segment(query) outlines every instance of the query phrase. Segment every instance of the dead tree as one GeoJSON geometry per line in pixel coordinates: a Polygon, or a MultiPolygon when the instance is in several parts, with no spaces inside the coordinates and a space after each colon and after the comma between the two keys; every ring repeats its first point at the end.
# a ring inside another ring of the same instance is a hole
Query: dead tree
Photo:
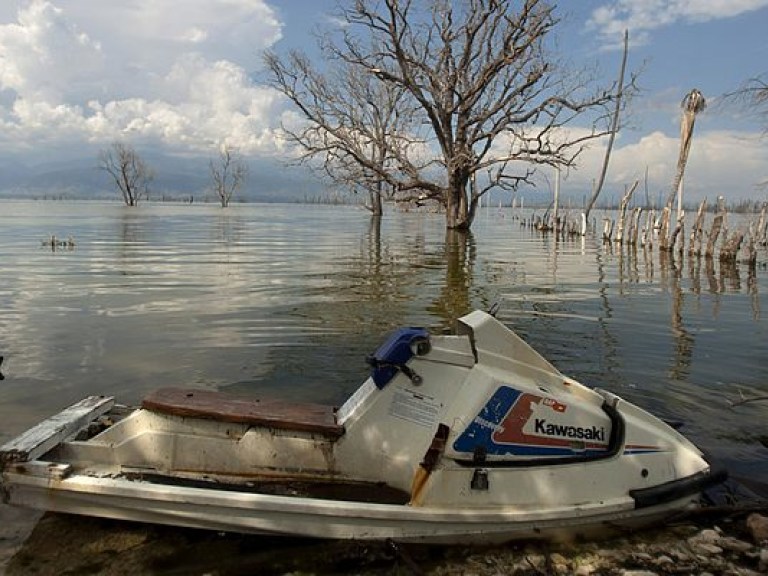
{"type": "Polygon", "coordinates": [[[662,214],[661,227],[659,237],[659,244],[660,250],[674,251],[674,242],[670,242],[669,229],[672,208],[675,197],[678,197],[678,223],[681,224],[680,212],[682,212],[682,183],[691,145],[696,116],[706,108],[706,100],[698,89],[694,89],[685,96],[682,102],[683,113],[681,123],[680,148],[675,175],[662,214]]]}
{"type": "Polygon", "coordinates": [[[496,188],[511,190],[531,181],[536,165],[571,166],[588,142],[609,134],[609,109],[616,90],[596,87],[585,74],[559,68],[546,51],[550,34],[557,23],[552,5],[541,0],[487,2],[482,0],[421,2],[414,0],[360,0],[346,4],[339,15],[344,24],[340,37],[327,37],[323,44],[325,66],[313,65],[307,56],[295,52],[284,59],[272,51],[265,56],[271,84],[295,104],[308,124],[288,134],[302,146],[305,154],[357,164],[366,177],[382,180],[402,194],[416,193],[421,200],[436,202],[444,208],[448,229],[470,229],[481,197],[496,188]],[[395,93],[402,93],[401,106],[407,113],[407,126],[374,134],[363,121],[346,113],[357,105],[349,93],[349,83],[333,81],[348,76],[348,70],[395,93]],[[577,123],[590,127],[565,138],[566,128],[577,123]],[[382,155],[363,153],[374,149],[382,150],[382,155]]]}
{"type": "MultiPolygon", "coordinates": [[[[324,73],[303,53],[294,51],[282,59],[273,53],[267,53],[266,62],[270,71],[272,85],[288,97],[303,115],[305,121],[296,126],[283,126],[284,135],[299,149],[298,163],[306,165],[329,179],[336,186],[368,195],[367,207],[376,216],[383,214],[383,201],[394,197],[400,190],[400,179],[395,173],[396,168],[412,170],[414,175],[429,170],[435,159],[422,153],[429,145],[414,122],[413,111],[404,91],[395,85],[382,83],[373,73],[343,62],[330,72],[324,73]]],[[[423,201],[424,191],[416,187],[399,195],[398,200],[405,204],[423,201]]],[[[325,45],[327,51],[336,50],[325,45]]]]}
{"type": "Polygon", "coordinates": [[[617,228],[615,241],[622,244],[624,240],[624,234],[626,214],[627,208],[632,196],[640,181],[635,181],[631,187],[627,191],[622,198],[620,205],[620,216],[617,228]]]}
{"type": "Polygon", "coordinates": [[[213,192],[215,193],[219,200],[222,207],[227,207],[233,196],[242,186],[246,179],[248,171],[247,165],[237,150],[233,147],[224,145],[220,149],[217,160],[211,159],[209,163],[209,167],[213,192]]]}
{"type": "Polygon", "coordinates": [[[628,52],[628,30],[624,30],[624,47],[618,80],[616,87],[617,89],[610,131],[602,166],[598,180],[594,187],[593,193],[584,211],[582,219],[582,227],[581,234],[586,235],[586,224],[589,220],[589,215],[595,204],[602,189],[605,179],[616,134],[619,128],[619,122],[622,103],[625,90],[624,81],[628,52]]]}
{"type": "Polygon", "coordinates": [[[152,172],[132,147],[116,140],[108,149],[102,150],[99,154],[99,167],[110,175],[127,206],[136,206],[142,198],[148,197],[148,188],[153,176],[152,172]]]}

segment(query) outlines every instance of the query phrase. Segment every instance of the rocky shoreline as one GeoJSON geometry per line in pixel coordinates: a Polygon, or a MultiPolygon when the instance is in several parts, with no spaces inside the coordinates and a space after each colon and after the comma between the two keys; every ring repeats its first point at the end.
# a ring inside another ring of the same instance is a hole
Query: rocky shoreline
{"type": "Polygon", "coordinates": [[[556,547],[529,546],[521,550],[496,551],[486,555],[470,555],[455,565],[438,566],[431,574],[440,575],[474,574],[479,575],[518,574],[566,575],[589,576],[596,575],[645,576],[676,574],[759,576],[768,572],[768,517],[755,513],[740,522],[728,521],[724,528],[714,524],[708,527],[687,523],[655,531],[645,531],[629,536],[606,541],[556,547]]]}
{"type": "Polygon", "coordinates": [[[642,576],[684,574],[750,576],[768,573],[768,510],[757,512],[737,512],[712,514],[655,530],[647,530],[604,540],[579,543],[545,543],[511,544],[494,548],[408,546],[389,543],[331,542],[218,533],[47,513],[6,566],[6,576],[33,576],[94,574],[117,576],[129,574],[235,576],[250,574],[426,574],[438,576],[469,575],[515,575],[642,576]]]}

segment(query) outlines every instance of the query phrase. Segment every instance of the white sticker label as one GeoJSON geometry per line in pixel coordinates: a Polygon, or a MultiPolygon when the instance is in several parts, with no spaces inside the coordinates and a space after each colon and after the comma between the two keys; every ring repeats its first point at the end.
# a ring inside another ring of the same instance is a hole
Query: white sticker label
{"type": "Polygon", "coordinates": [[[405,389],[399,389],[395,391],[389,411],[389,415],[427,427],[433,427],[437,419],[442,404],[433,398],[416,392],[405,389]]]}

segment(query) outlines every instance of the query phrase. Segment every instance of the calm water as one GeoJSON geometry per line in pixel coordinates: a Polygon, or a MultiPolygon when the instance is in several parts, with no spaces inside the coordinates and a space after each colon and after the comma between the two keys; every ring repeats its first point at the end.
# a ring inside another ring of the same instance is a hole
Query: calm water
{"type": "Polygon", "coordinates": [[[732,470],[768,481],[768,450],[759,443],[768,437],[768,402],[753,402],[732,409],[727,401],[768,394],[768,272],[761,266],[753,276],[743,267],[732,270],[660,261],[658,253],[626,253],[590,238],[558,243],[522,227],[511,210],[482,210],[469,237],[446,234],[440,214],[389,214],[376,229],[363,210],[347,207],[283,205],[235,205],[226,210],[210,205],[147,205],[129,209],[118,204],[2,202],[0,206],[0,354],[5,355],[5,380],[0,383],[0,443],[87,394],[109,394],[131,403],[156,386],[185,385],[338,404],[366,378],[365,356],[378,346],[386,332],[399,325],[424,325],[436,330],[449,329],[457,315],[499,302],[499,318],[519,332],[561,370],[589,384],[606,388],[665,418],[685,421],[685,434],[726,462],[732,470]],[[53,250],[40,243],[51,235],[74,238],[76,247],[53,250]]]}

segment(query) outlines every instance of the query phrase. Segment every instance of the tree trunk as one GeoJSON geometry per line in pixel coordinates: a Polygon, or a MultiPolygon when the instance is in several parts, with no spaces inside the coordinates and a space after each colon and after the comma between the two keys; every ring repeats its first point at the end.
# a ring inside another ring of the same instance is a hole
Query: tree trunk
{"type": "MultiPolygon", "coordinates": [[[[590,212],[594,206],[601,191],[605,178],[616,133],[618,128],[620,109],[624,86],[624,80],[628,51],[628,30],[624,30],[624,48],[622,61],[620,69],[615,105],[609,138],[599,179],[592,196],[584,212],[584,221],[587,222],[589,217],[590,212]]],[[[586,227],[582,225],[582,235],[586,234],[586,227]]]]}
{"type": "Polygon", "coordinates": [[[756,240],[757,244],[761,245],[765,245],[768,238],[768,227],[766,224],[766,211],[768,207],[768,204],[764,203],[762,207],[756,230],[756,240]]]}
{"type": "Polygon", "coordinates": [[[450,230],[458,229],[459,215],[459,199],[454,190],[448,190],[445,195],[446,199],[445,203],[446,215],[446,228],[450,230]]]}
{"type": "Polygon", "coordinates": [[[671,251],[672,249],[669,245],[669,226],[671,215],[671,205],[666,205],[662,210],[660,227],[659,232],[659,249],[662,251],[671,251]]]}
{"type": "MultiPolygon", "coordinates": [[[[684,225],[685,215],[683,210],[678,211],[678,215],[675,228],[672,233],[669,242],[668,251],[670,252],[674,251],[675,246],[677,242],[678,237],[684,234],[684,225]]],[[[684,241],[682,239],[679,251],[682,252],[684,241]]]]}
{"type": "Polygon", "coordinates": [[[715,215],[708,238],[705,256],[707,258],[713,258],[715,249],[715,246],[722,228],[724,216],[724,212],[720,211],[715,215]]]}
{"type": "Polygon", "coordinates": [[[740,262],[747,264],[750,269],[756,268],[757,254],[755,247],[756,245],[756,237],[755,226],[754,222],[750,224],[744,248],[744,255],[740,262]]]}
{"type": "Polygon", "coordinates": [[[376,184],[376,189],[374,192],[373,190],[369,191],[370,205],[370,210],[373,216],[380,217],[383,213],[383,203],[382,199],[384,182],[380,181],[376,184]]]}
{"type": "Polygon", "coordinates": [[[608,218],[604,218],[603,221],[604,225],[603,230],[603,242],[610,242],[613,234],[614,226],[614,221],[608,218]]]}
{"type": "Polygon", "coordinates": [[[633,194],[639,183],[639,181],[635,181],[634,183],[622,198],[620,205],[620,218],[616,233],[616,242],[623,244],[626,214],[627,208],[633,194]]]}
{"type": "Polygon", "coordinates": [[[638,240],[640,229],[640,222],[642,214],[643,208],[641,207],[635,207],[633,212],[631,229],[632,233],[629,239],[629,243],[635,246],[638,244],[638,240]]]}
{"type": "Polygon", "coordinates": [[[742,232],[737,231],[733,233],[730,239],[726,240],[721,247],[719,258],[720,262],[735,263],[738,251],[743,241],[744,236],[742,232]]]}
{"type": "Polygon", "coordinates": [[[446,191],[446,225],[447,229],[461,230],[469,230],[476,211],[478,198],[475,194],[470,195],[467,190],[469,182],[469,173],[465,171],[461,171],[457,170],[452,173],[449,182],[449,187],[446,191]]]}
{"type": "Polygon", "coordinates": [[[689,241],[689,256],[700,256],[702,253],[702,247],[703,231],[704,217],[707,205],[707,201],[705,198],[701,203],[698,210],[696,218],[693,224],[689,241]]]}
{"type": "Polygon", "coordinates": [[[670,215],[674,199],[678,197],[678,226],[681,226],[682,200],[682,183],[691,145],[696,115],[704,109],[706,105],[705,99],[698,90],[694,89],[683,99],[683,115],[681,123],[680,148],[676,171],[670,191],[666,201],[660,234],[660,249],[670,251],[674,250],[675,241],[669,242],[667,236],[669,231],[670,215]]]}
{"type": "Polygon", "coordinates": [[[652,247],[653,243],[654,230],[655,216],[655,210],[651,209],[647,214],[646,220],[646,224],[644,228],[642,242],[643,246],[652,247]]]}

